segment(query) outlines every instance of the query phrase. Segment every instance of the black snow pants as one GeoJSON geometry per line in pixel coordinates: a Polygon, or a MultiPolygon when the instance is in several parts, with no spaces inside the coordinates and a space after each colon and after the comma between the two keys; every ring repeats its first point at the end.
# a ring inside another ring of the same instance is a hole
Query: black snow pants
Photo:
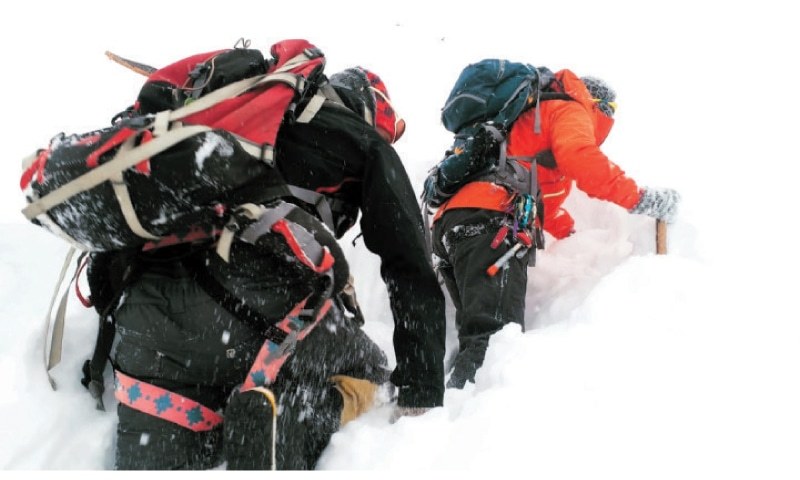
{"type": "Polygon", "coordinates": [[[490,336],[509,323],[517,323],[524,329],[525,298],[529,250],[520,258],[513,257],[495,276],[489,276],[485,270],[512,246],[509,241],[504,241],[494,250],[490,246],[506,215],[501,212],[479,209],[455,209],[446,212],[433,226],[433,252],[439,259],[438,268],[456,310],[455,322],[458,334],[459,346],[447,385],[448,388],[463,388],[467,381],[474,382],[476,371],[482,366],[490,336]]]}
{"type": "MultiPolygon", "coordinates": [[[[264,341],[263,337],[215,302],[180,265],[170,268],[161,268],[159,272],[146,272],[128,288],[115,314],[118,336],[113,356],[115,367],[125,374],[190,398],[224,415],[223,425],[207,432],[196,432],[119,404],[116,445],[116,469],[206,469],[221,466],[225,461],[228,469],[271,469],[272,409],[263,395],[255,392],[239,393],[237,388],[243,381],[264,341]]],[[[342,374],[379,383],[387,382],[389,373],[385,354],[360,328],[358,324],[334,307],[311,333],[299,343],[270,388],[278,399],[278,417],[276,459],[278,469],[312,469],[333,433],[339,428],[343,399],[330,380],[331,375],[342,374]]],[[[289,307],[304,297],[300,285],[287,284],[284,275],[270,275],[271,268],[258,271],[257,285],[238,278],[239,289],[259,292],[259,310],[286,313],[289,307]]]]}

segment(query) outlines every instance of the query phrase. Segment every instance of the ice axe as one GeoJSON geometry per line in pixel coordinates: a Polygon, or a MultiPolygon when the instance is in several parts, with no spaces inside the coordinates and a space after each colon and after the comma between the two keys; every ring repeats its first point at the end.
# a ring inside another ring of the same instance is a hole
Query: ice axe
{"type": "MultiPolygon", "coordinates": [[[[486,272],[488,276],[493,276],[521,249],[531,248],[534,245],[530,235],[523,231],[519,231],[516,236],[518,242],[487,268],[486,272]]],[[[508,231],[501,228],[500,232],[504,234],[508,231]]],[[[493,242],[492,248],[496,248],[498,243],[493,242]]],[[[500,233],[494,240],[496,241],[500,237],[500,233]]]]}
{"type": "Polygon", "coordinates": [[[143,76],[148,76],[157,70],[155,67],[122,57],[106,50],[105,54],[109,59],[143,76]]]}
{"type": "Polygon", "coordinates": [[[656,219],[656,253],[659,255],[663,255],[667,253],[667,223],[660,219],[656,219]]]}

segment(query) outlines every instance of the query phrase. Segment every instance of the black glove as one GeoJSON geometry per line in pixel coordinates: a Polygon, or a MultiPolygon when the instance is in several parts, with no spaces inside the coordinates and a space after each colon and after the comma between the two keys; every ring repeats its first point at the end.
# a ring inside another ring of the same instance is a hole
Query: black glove
{"type": "Polygon", "coordinates": [[[677,214],[678,205],[681,198],[676,190],[664,188],[658,188],[642,187],[639,202],[630,211],[630,213],[647,215],[654,218],[670,223],[675,221],[677,214]]]}

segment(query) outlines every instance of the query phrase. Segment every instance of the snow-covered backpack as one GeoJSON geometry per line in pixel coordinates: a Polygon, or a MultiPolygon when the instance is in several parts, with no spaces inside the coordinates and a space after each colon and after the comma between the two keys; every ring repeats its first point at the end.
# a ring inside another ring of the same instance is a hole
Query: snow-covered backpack
{"type": "MultiPolygon", "coordinates": [[[[29,221],[68,241],[72,246],[57,286],[57,293],[75,248],[94,255],[108,253],[121,262],[113,267],[120,272],[128,271],[136,252],[216,241],[217,252],[226,262],[233,238],[279,254],[325,277],[327,289],[306,308],[314,319],[330,304],[331,293],[341,290],[348,277],[347,263],[332,233],[315,218],[283,199],[296,196],[275,166],[274,150],[279,128],[289,122],[309,123],[325,100],[324,54],[306,40],[287,40],[271,46],[269,60],[257,50],[234,48],[195,55],[151,72],[134,105],[115,117],[111,126],[82,134],[60,134],[24,162],[20,185],[29,204],[22,211],[29,221]]],[[[107,315],[101,314],[95,357],[101,358],[86,365],[86,382],[95,397],[101,402],[103,365],[113,337],[113,324],[106,325],[107,315]]],[[[67,290],[62,297],[45,357],[48,373],[60,360],[67,290]]],[[[94,288],[105,304],[114,306],[125,280],[117,279],[119,285],[106,293],[94,288]]],[[[220,303],[242,317],[238,302],[220,303]]],[[[46,319],[49,332],[55,293],[46,319]]],[[[294,328],[292,323],[283,322],[277,328],[294,328]]],[[[77,287],[78,268],[73,279],[77,287]]]]}
{"type": "Polygon", "coordinates": [[[288,195],[286,184],[274,167],[274,146],[278,131],[287,114],[293,122],[301,112],[293,112],[296,105],[311,91],[324,66],[324,55],[305,40],[290,40],[273,45],[272,58],[266,61],[258,50],[242,49],[223,50],[192,56],[154,72],[142,89],[135,105],[116,119],[112,126],[80,135],[59,134],[27,160],[20,184],[29,203],[22,211],[26,218],[86,251],[109,251],[150,243],[174,243],[204,235],[210,236],[223,227],[227,213],[243,202],[261,202],[288,195]]]}

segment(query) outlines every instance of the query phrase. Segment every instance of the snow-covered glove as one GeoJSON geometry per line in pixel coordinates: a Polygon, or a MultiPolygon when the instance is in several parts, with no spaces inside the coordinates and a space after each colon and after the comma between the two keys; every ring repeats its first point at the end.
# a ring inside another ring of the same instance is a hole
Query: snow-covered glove
{"type": "Polygon", "coordinates": [[[396,406],[394,409],[390,418],[390,423],[394,423],[402,417],[414,417],[422,415],[431,409],[430,408],[424,407],[404,407],[396,406]]]}
{"type": "Polygon", "coordinates": [[[630,213],[638,214],[642,214],[671,223],[675,221],[677,215],[678,205],[681,198],[678,192],[672,189],[664,188],[660,188],[642,187],[639,202],[630,211],[630,213]]]}

